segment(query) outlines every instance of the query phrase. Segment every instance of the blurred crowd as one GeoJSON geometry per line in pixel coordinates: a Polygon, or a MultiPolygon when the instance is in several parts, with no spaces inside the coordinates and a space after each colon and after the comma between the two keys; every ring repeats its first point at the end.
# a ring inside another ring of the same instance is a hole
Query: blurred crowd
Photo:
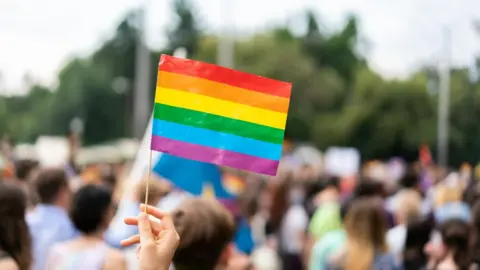
{"type": "Polygon", "coordinates": [[[143,269],[139,266],[136,247],[127,247],[125,240],[136,243],[137,226],[126,225],[122,219],[140,214],[140,205],[148,194],[148,204],[170,213],[180,240],[170,267],[179,270],[319,270],[326,269],[361,270],[420,270],[474,270],[480,263],[480,183],[470,167],[449,171],[435,166],[418,163],[407,166],[396,181],[367,169],[363,170],[352,178],[340,178],[322,173],[307,163],[295,167],[281,168],[276,178],[248,174],[245,191],[237,198],[237,212],[214,199],[194,197],[176,189],[164,179],[152,178],[146,190],[146,179],[137,182],[134,188],[126,187],[123,179],[130,166],[124,163],[108,164],[92,164],[78,169],[72,162],[63,167],[45,167],[31,159],[12,159],[9,166],[3,166],[0,184],[0,270],[58,270],[143,269]]]}

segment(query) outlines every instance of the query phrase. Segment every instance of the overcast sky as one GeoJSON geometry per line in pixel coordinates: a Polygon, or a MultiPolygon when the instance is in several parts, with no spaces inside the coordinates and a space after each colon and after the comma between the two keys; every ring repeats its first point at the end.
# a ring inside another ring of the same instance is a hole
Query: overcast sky
{"type": "MultiPolygon", "coordinates": [[[[455,65],[470,65],[474,55],[480,54],[480,36],[475,33],[473,26],[474,18],[480,18],[480,6],[477,0],[278,0],[194,0],[203,25],[217,32],[226,20],[223,11],[227,3],[232,8],[232,15],[228,16],[230,24],[243,33],[261,31],[269,26],[290,23],[297,30],[303,29],[298,17],[309,7],[313,8],[324,26],[333,30],[342,26],[347,14],[354,13],[359,17],[362,36],[368,39],[371,46],[368,53],[368,57],[374,69],[388,77],[405,76],[423,63],[437,61],[441,55],[442,43],[442,26],[448,27],[451,31],[452,60],[455,65]]],[[[73,56],[86,55],[109,37],[116,25],[127,11],[144,3],[148,6],[148,44],[153,47],[160,48],[164,40],[163,34],[167,25],[172,22],[171,0],[85,0],[79,1],[67,0],[0,0],[0,71],[3,88],[13,89],[17,93],[21,87],[24,74],[28,73],[37,80],[47,83],[54,81],[57,71],[73,56]]]]}

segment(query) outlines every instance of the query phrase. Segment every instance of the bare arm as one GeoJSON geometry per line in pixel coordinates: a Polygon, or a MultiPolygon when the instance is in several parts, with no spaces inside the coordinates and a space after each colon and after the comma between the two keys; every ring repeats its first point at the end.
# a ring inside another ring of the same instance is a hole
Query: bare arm
{"type": "Polygon", "coordinates": [[[13,259],[3,259],[1,260],[0,261],[0,269],[5,270],[19,270],[19,268],[13,259]]]}

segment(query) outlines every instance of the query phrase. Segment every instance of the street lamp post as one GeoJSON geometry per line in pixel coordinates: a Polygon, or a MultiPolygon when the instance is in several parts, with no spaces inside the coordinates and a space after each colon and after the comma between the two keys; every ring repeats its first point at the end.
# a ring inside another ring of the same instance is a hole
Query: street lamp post
{"type": "Polygon", "coordinates": [[[438,165],[445,167],[448,165],[448,157],[449,125],[449,121],[450,89],[450,76],[451,40],[451,36],[450,29],[444,27],[443,40],[443,57],[440,68],[440,81],[438,107],[438,134],[437,132],[438,140],[437,150],[438,156],[438,165]]]}
{"type": "Polygon", "coordinates": [[[146,43],[146,14],[148,1],[145,2],[140,12],[140,25],[136,49],[135,72],[134,91],[133,95],[134,99],[133,114],[133,121],[134,135],[137,139],[142,137],[148,120],[151,113],[150,88],[150,53],[146,43]]]}

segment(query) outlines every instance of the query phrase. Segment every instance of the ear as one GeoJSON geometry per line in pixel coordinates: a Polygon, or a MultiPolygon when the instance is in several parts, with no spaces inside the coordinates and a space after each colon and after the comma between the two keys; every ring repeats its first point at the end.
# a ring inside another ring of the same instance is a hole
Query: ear
{"type": "Polygon", "coordinates": [[[233,255],[235,251],[235,247],[233,243],[230,243],[224,248],[220,256],[219,260],[219,264],[222,265],[227,265],[230,259],[233,255]]]}

